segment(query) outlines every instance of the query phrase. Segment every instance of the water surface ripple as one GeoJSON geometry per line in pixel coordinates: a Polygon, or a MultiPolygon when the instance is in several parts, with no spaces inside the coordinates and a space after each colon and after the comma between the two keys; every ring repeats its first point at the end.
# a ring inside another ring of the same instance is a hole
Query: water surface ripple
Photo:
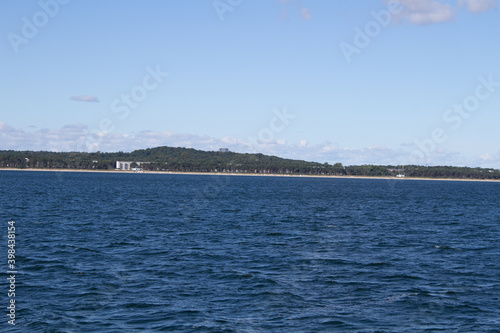
{"type": "MultiPolygon", "coordinates": [[[[16,220],[18,258],[16,330],[20,332],[111,332],[138,331],[221,332],[428,332],[440,331],[463,332],[497,332],[500,325],[500,183],[439,181],[331,179],[306,178],[38,172],[0,171],[0,219],[4,225],[2,240],[5,249],[7,221],[16,220]]],[[[0,301],[6,306],[8,285],[4,282],[0,301]]],[[[5,258],[1,275],[5,281],[7,268],[5,258]]],[[[1,330],[10,329],[5,315],[1,330]]]]}

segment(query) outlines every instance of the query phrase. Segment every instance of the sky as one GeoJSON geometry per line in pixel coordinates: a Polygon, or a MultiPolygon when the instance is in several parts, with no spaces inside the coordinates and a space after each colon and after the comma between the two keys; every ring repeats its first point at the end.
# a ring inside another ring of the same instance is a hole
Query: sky
{"type": "Polygon", "coordinates": [[[447,165],[500,168],[500,0],[334,0],[184,0],[113,0],[0,0],[0,150],[98,151],[109,152],[167,146],[214,150],[223,147],[241,153],[261,153],[324,163],[403,165],[447,165]]]}

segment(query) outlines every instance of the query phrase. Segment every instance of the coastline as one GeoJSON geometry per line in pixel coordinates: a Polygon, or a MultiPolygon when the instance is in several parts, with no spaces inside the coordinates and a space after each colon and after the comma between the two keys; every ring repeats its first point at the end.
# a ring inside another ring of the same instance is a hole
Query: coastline
{"type": "Polygon", "coordinates": [[[474,179],[452,178],[439,178],[417,177],[405,177],[401,178],[397,177],[369,176],[345,176],[323,175],[311,175],[289,174],[270,174],[248,173],[211,172],[192,172],[170,171],[144,171],[140,172],[119,170],[98,170],[76,169],[62,169],[40,168],[26,168],[22,169],[16,168],[0,168],[0,171],[38,171],[61,172],[80,172],[103,173],[135,174],[163,174],[186,175],[212,175],[235,176],[249,176],[272,177],[283,177],[306,178],[321,178],[344,179],[366,179],[389,180],[399,180],[403,181],[408,180],[422,180],[445,181],[492,182],[500,182],[500,179],[474,179]]]}

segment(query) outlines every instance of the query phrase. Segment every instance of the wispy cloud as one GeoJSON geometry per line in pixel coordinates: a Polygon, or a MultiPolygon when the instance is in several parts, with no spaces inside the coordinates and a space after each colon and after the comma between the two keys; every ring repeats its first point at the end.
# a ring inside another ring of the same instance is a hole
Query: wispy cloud
{"type": "Polygon", "coordinates": [[[466,5],[468,10],[474,13],[478,13],[485,12],[491,9],[496,8],[495,0],[460,0],[460,5],[466,5]]]}
{"type": "Polygon", "coordinates": [[[400,20],[407,21],[413,24],[420,25],[425,25],[450,21],[454,19],[454,12],[452,6],[449,4],[445,4],[435,0],[399,0],[399,2],[404,8],[403,12],[396,17],[400,20]]]}
{"type": "MultiPolygon", "coordinates": [[[[317,144],[311,144],[306,140],[301,140],[296,143],[288,143],[283,139],[260,141],[243,140],[233,137],[218,138],[209,136],[202,136],[185,133],[169,132],[142,131],[134,134],[126,134],[102,132],[93,134],[86,125],[67,125],[59,129],[41,129],[27,131],[14,128],[0,121],[0,150],[36,150],[59,151],[103,151],[107,152],[126,151],[162,146],[183,147],[205,150],[217,150],[222,147],[227,147],[232,151],[244,153],[260,153],[288,158],[298,159],[310,161],[334,163],[340,162],[346,165],[375,164],[388,165],[408,164],[412,145],[402,146],[396,149],[381,145],[375,145],[364,148],[352,148],[329,142],[317,144]]],[[[500,152],[485,152],[472,157],[466,157],[458,153],[437,149],[429,155],[428,160],[418,164],[441,165],[474,166],[500,168],[500,152]]]]}
{"type": "Polygon", "coordinates": [[[458,0],[458,6],[439,0],[386,0],[387,3],[399,3],[403,8],[402,12],[396,15],[395,19],[399,21],[417,25],[426,25],[447,22],[451,21],[455,19],[460,7],[464,7],[465,6],[468,11],[474,13],[481,13],[496,8],[496,2],[499,0],[458,0]]]}
{"type": "Polygon", "coordinates": [[[79,96],[74,96],[70,98],[70,99],[74,101],[87,102],[100,102],[98,98],[94,96],[90,95],[83,95],[79,96]]]}
{"type": "Polygon", "coordinates": [[[312,18],[312,14],[310,10],[308,8],[304,7],[302,7],[301,10],[301,14],[302,18],[306,20],[310,20],[312,18]]]}
{"type": "Polygon", "coordinates": [[[282,10],[281,17],[281,18],[286,19],[288,18],[288,7],[292,5],[300,7],[300,11],[301,17],[305,20],[310,20],[312,17],[312,13],[308,7],[303,6],[301,2],[300,1],[288,0],[277,0],[284,5],[282,10]]]}
{"type": "Polygon", "coordinates": [[[37,150],[60,151],[75,151],[75,143],[85,138],[86,125],[67,125],[57,130],[44,128],[31,131],[26,131],[12,127],[6,123],[0,122],[0,149],[5,150],[37,150]]]}

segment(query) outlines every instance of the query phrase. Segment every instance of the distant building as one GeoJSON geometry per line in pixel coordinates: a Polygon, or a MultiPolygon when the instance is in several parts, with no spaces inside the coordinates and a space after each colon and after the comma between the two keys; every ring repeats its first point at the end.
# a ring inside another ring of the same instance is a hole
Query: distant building
{"type": "Polygon", "coordinates": [[[228,148],[221,148],[220,147],[219,152],[224,153],[230,152],[228,148]]]}
{"type": "Polygon", "coordinates": [[[143,168],[139,167],[143,164],[151,163],[149,162],[143,162],[123,161],[116,161],[116,169],[123,170],[139,171],[143,171],[143,168]],[[137,166],[135,167],[131,167],[131,163],[132,165],[134,162],[137,166]]]}
{"type": "Polygon", "coordinates": [[[116,169],[125,170],[131,170],[131,164],[134,162],[126,161],[117,161],[116,164],[116,169]]]}

